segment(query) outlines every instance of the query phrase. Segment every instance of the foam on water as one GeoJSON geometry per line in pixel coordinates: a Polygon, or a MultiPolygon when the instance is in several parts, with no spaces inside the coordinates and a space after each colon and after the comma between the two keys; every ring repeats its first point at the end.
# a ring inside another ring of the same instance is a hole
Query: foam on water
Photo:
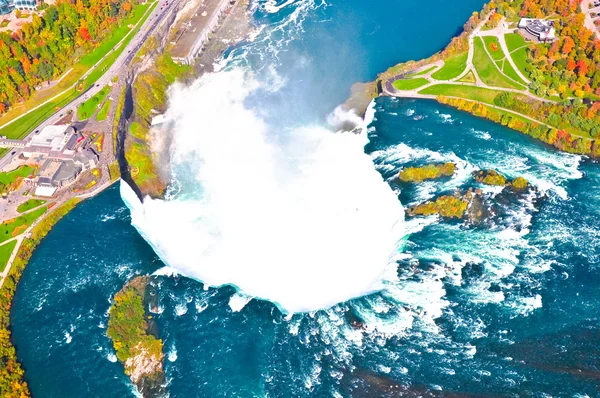
{"type": "MultiPolygon", "coordinates": [[[[181,274],[198,279],[211,286],[233,285],[247,295],[272,301],[288,312],[309,311],[329,307],[337,303],[372,292],[393,257],[404,234],[403,208],[390,188],[377,172],[363,148],[368,141],[364,133],[335,133],[322,126],[305,126],[285,131],[271,128],[255,111],[246,107],[245,99],[261,87],[261,83],[240,69],[203,76],[192,88],[178,88],[172,92],[168,118],[176,121],[170,133],[172,137],[170,167],[176,187],[162,200],[145,199],[141,203],[127,185],[122,183],[122,196],[132,212],[132,223],[167,264],[181,274]]],[[[347,122],[361,120],[351,114],[342,114],[338,112],[332,117],[347,122]]],[[[375,113],[372,105],[366,120],[375,113]]]]}

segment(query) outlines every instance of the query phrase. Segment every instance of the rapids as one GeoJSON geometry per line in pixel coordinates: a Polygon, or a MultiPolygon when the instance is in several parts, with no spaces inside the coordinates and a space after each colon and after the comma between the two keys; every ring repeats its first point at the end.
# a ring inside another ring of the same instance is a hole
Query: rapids
{"type": "Polygon", "coordinates": [[[134,275],[153,273],[153,317],[164,345],[169,397],[302,397],[473,396],[598,397],[599,285],[600,168],[584,157],[558,152],[512,130],[429,101],[375,100],[361,135],[337,134],[327,118],[355,118],[335,111],[355,81],[365,81],[395,62],[422,58],[442,48],[482,1],[367,1],[253,0],[253,15],[259,29],[250,41],[227,52],[218,72],[188,88],[177,87],[170,94],[170,113],[175,124],[173,144],[161,142],[161,131],[156,131],[157,144],[171,151],[169,195],[165,201],[139,200],[124,186],[112,188],[78,206],[56,225],[35,251],[18,286],[11,314],[13,340],[34,397],[135,396],[134,390],[106,334],[107,314],[113,295],[134,275]],[[482,188],[487,199],[495,203],[495,215],[480,226],[430,217],[403,220],[402,208],[470,186],[482,188]],[[476,183],[471,172],[492,167],[510,177],[525,176],[538,190],[514,197],[476,183]],[[453,178],[416,185],[398,183],[397,174],[403,167],[450,161],[458,165],[453,178]],[[279,303],[286,315],[269,300],[249,300],[257,288],[279,295],[271,274],[261,279],[251,271],[276,269],[302,281],[280,278],[296,299],[279,303]],[[346,261],[315,268],[300,242],[286,241],[286,236],[306,240],[313,248],[323,244],[324,258],[346,261]],[[215,273],[210,261],[241,261],[215,273]],[[329,308],[292,315],[296,305],[329,308]],[[317,279],[331,270],[328,291],[314,291],[326,285],[317,279]],[[353,292],[344,288],[342,298],[341,277],[355,283],[353,292]],[[233,280],[232,267],[241,267],[243,281],[233,280]],[[238,286],[208,287],[197,279],[238,286]],[[352,281],[352,272],[364,273],[369,281],[352,281]],[[192,278],[167,275],[178,267],[192,278]],[[356,253],[369,261],[361,270],[356,253]]]}

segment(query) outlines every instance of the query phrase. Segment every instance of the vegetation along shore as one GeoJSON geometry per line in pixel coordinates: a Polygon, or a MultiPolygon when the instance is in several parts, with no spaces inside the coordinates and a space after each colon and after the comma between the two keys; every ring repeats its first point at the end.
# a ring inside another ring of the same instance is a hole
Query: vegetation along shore
{"type": "Polygon", "coordinates": [[[439,102],[490,120],[526,134],[564,151],[600,158],[600,42],[597,25],[587,23],[585,9],[588,3],[568,0],[516,0],[511,2],[490,2],[479,12],[475,12],[464,26],[463,32],[452,40],[444,50],[426,59],[398,64],[379,75],[377,81],[366,86],[370,94],[378,86],[380,94],[397,97],[435,99],[439,102]],[[527,24],[533,18],[548,36],[534,34],[527,24]]]}

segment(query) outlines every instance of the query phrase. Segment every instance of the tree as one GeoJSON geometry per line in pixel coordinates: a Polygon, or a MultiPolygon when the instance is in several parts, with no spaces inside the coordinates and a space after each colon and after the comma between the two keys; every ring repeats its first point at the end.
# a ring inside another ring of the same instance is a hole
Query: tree
{"type": "Polygon", "coordinates": [[[573,49],[575,45],[574,41],[571,37],[567,36],[564,39],[562,49],[562,53],[565,55],[569,55],[570,53],[573,49]]]}
{"type": "Polygon", "coordinates": [[[588,70],[588,65],[586,61],[582,59],[578,61],[576,65],[577,69],[577,72],[579,76],[584,76],[587,74],[588,70]]]}

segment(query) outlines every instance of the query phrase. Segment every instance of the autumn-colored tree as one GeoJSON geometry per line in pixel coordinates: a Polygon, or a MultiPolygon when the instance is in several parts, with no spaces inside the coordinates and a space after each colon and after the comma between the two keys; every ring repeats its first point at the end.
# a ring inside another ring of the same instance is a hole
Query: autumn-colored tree
{"type": "Polygon", "coordinates": [[[576,65],[578,75],[580,76],[584,76],[587,74],[588,70],[588,65],[586,61],[584,60],[579,60],[576,65]]]}
{"type": "Polygon", "coordinates": [[[91,37],[87,27],[83,26],[79,29],[78,34],[85,40],[90,41],[91,39],[91,37]]]}
{"type": "Polygon", "coordinates": [[[102,42],[132,11],[138,0],[57,0],[55,4],[45,7],[43,16],[33,15],[31,23],[23,23],[22,30],[12,33],[0,32],[0,99],[6,110],[15,103],[29,98],[34,87],[45,81],[51,80],[61,75],[84,55],[102,42]]]}
{"type": "Polygon", "coordinates": [[[574,41],[571,37],[567,36],[564,39],[562,48],[562,52],[564,55],[568,55],[573,49],[575,45],[574,41]]]}

